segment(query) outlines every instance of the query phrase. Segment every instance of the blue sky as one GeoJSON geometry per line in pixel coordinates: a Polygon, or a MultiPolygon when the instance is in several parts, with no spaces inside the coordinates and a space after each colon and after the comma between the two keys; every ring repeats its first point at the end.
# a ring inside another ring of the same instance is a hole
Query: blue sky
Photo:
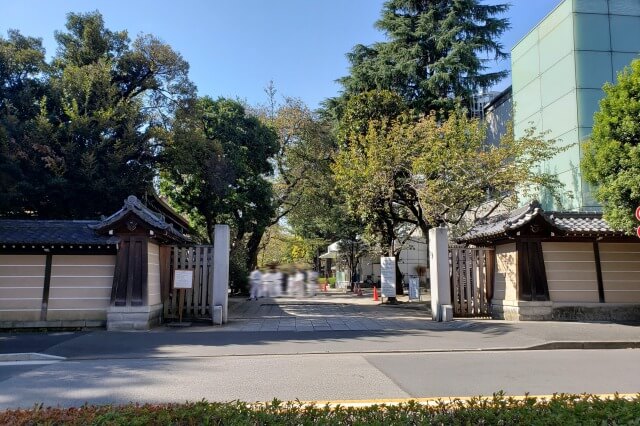
{"type": "MultiPolygon", "coordinates": [[[[325,98],[336,95],[341,88],[334,80],[348,73],[348,63],[344,55],[357,43],[368,44],[383,40],[383,35],[373,27],[379,16],[384,0],[126,0],[0,0],[0,31],[4,36],[9,28],[19,29],[23,34],[42,38],[49,56],[55,52],[56,46],[53,36],[54,30],[64,30],[65,16],[68,12],[82,12],[100,10],[110,30],[128,30],[131,39],[139,33],[153,33],[179,51],[191,66],[190,75],[202,95],[240,98],[252,104],[265,103],[266,97],[263,90],[270,80],[274,81],[278,94],[301,98],[313,109],[325,98]]],[[[540,20],[558,4],[560,0],[513,0],[509,16],[512,27],[503,37],[502,41],[507,51],[540,20]]],[[[510,82],[504,81],[496,89],[505,88],[510,82]]],[[[508,69],[509,63],[505,62],[496,66],[508,69]]]]}

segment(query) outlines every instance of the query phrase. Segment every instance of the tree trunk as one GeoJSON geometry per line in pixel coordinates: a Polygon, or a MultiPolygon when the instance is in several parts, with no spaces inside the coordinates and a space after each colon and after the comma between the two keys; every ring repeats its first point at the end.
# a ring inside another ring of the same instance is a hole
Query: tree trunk
{"type": "Polygon", "coordinates": [[[209,244],[213,245],[214,241],[214,225],[212,221],[207,220],[206,223],[207,232],[207,236],[209,240],[209,244]]]}
{"type": "Polygon", "coordinates": [[[396,295],[402,295],[404,294],[402,281],[402,274],[399,267],[398,260],[398,256],[396,255],[395,269],[396,281],[396,295]]]}
{"type": "Polygon", "coordinates": [[[264,229],[260,232],[258,231],[254,231],[247,242],[246,248],[247,252],[247,266],[249,271],[254,270],[257,264],[257,259],[259,248],[260,243],[265,230],[264,229]]]}

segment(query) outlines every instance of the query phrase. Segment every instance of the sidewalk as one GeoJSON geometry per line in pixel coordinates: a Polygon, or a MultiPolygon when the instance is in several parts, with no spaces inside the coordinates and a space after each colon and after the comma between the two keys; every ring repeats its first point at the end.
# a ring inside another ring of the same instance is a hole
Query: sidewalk
{"type": "Polygon", "coordinates": [[[232,298],[229,311],[229,323],[221,326],[198,324],[182,328],[164,326],[145,332],[115,332],[99,331],[0,334],[0,354],[35,352],[74,359],[217,357],[224,356],[353,353],[493,351],[543,349],[640,348],[640,324],[630,324],[571,322],[513,322],[483,319],[459,319],[449,322],[432,322],[426,302],[408,302],[405,295],[398,305],[384,305],[368,296],[359,297],[351,294],[333,293],[304,299],[264,299],[249,301],[232,298]]]}
{"type": "Polygon", "coordinates": [[[378,301],[373,300],[373,289],[364,289],[361,297],[353,293],[335,289],[325,292],[321,292],[313,296],[297,297],[262,298],[248,301],[243,298],[229,298],[229,321],[224,327],[224,331],[343,331],[350,330],[355,331],[406,330],[410,329],[427,330],[431,323],[430,298],[428,293],[421,295],[421,300],[409,301],[408,296],[397,296],[397,304],[393,305],[386,303],[388,299],[379,297],[378,301]]]}

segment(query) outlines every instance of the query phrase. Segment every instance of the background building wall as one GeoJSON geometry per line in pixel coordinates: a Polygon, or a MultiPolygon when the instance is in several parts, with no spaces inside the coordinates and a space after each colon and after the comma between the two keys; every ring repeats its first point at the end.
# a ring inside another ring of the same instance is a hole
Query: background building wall
{"type": "Polygon", "coordinates": [[[557,139],[558,146],[571,146],[567,150],[541,166],[542,170],[556,174],[567,190],[573,193],[574,198],[564,197],[561,206],[556,205],[548,194],[540,193],[540,200],[546,210],[560,209],[571,210],[598,210],[599,206],[593,199],[590,186],[583,181],[580,170],[581,148],[579,143],[590,136],[593,123],[593,113],[599,109],[599,101],[603,96],[602,86],[607,82],[615,82],[616,74],[640,54],[640,2],[636,0],[564,0],[542,21],[527,34],[512,50],[512,71],[514,111],[514,129],[517,137],[523,136],[527,128],[534,127],[540,132],[548,132],[547,137],[557,139]]]}
{"type": "MultiPolygon", "coordinates": [[[[428,267],[428,246],[422,237],[416,236],[405,242],[401,251],[396,260],[401,273],[403,274],[405,284],[408,284],[409,276],[413,275],[417,276],[416,267],[421,266],[428,267]]],[[[361,258],[360,263],[360,280],[364,281],[369,275],[374,282],[379,282],[381,278],[380,265],[380,257],[367,255],[361,258]]],[[[421,279],[421,283],[424,283],[429,274],[428,270],[421,279]]]]}
{"type": "Polygon", "coordinates": [[[493,145],[498,145],[501,137],[506,134],[508,124],[513,118],[513,107],[511,87],[509,87],[495,98],[485,107],[484,114],[484,118],[487,128],[487,132],[486,143],[493,145]]]}

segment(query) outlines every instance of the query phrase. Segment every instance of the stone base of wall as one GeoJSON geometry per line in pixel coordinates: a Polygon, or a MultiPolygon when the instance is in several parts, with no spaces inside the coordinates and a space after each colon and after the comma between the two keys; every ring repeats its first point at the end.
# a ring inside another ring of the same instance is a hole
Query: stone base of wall
{"type": "Polygon", "coordinates": [[[46,329],[75,329],[98,328],[104,328],[107,322],[103,320],[49,320],[47,321],[0,321],[0,329],[46,329]]]}
{"type": "Polygon", "coordinates": [[[111,306],[107,311],[107,330],[112,331],[135,330],[148,330],[154,326],[158,325],[162,322],[163,304],[156,304],[158,305],[146,306],[127,307],[111,306]]]}
{"type": "Polygon", "coordinates": [[[640,321],[640,305],[636,304],[578,303],[556,303],[548,301],[540,302],[518,301],[492,301],[492,318],[513,321],[546,321],[550,320],[557,321],[640,321]]]}
{"type": "Polygon", "coordinates": [[[492,317],[498,319],[503,319],[511,321],[543,321],[552,319],[552,302],[547,301],[543,302],[515,301],[492,301],[492,317]]]}
{"type": "Polygon", "coordinates": [[[594,321],[640,321],[640,304],[612,304],[602,303],[582,304],[578,305],[572,304],[564,304],[555,303],[553,309],[552,319],[562,321],[579,321],[583,320],[594,321]]]}

